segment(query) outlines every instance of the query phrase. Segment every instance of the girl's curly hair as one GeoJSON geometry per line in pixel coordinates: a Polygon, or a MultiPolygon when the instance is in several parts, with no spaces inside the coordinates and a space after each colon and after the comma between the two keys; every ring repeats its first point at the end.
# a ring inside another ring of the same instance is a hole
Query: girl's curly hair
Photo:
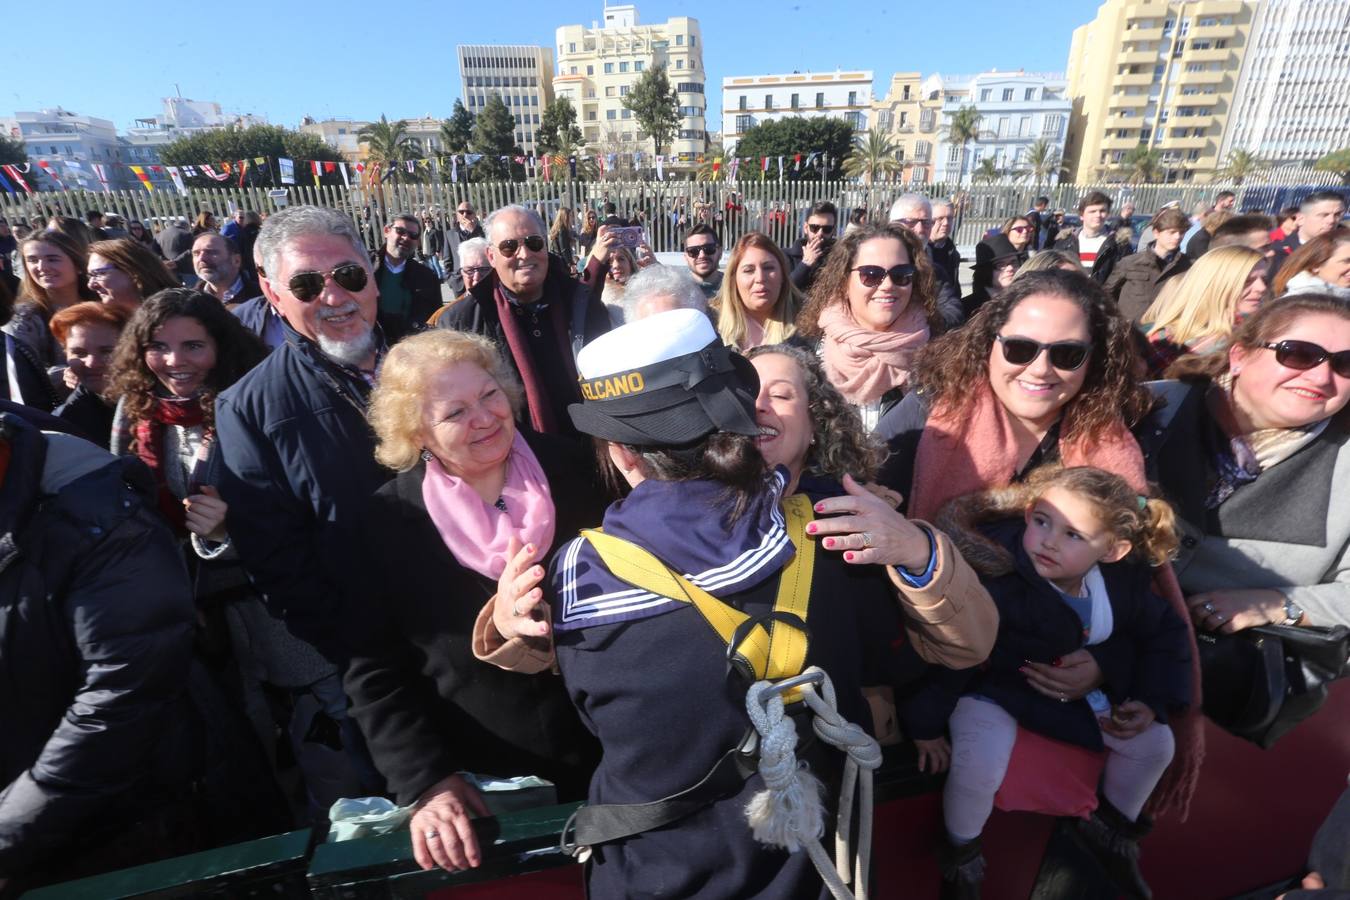
{"type": "Polygon", "coordinates": [[[1138,353],[1131,336],[1131,326],[1097,283],[1082,273],[1048,269],[1016,279],[1007,289],[981,306],[964,326],[931,342],[919,352],[914,375],[919,390],[928,397],[931,409],[959,417],[971,411],[980,393],[972,387],[989,381],[988,362],[995,340],[1016,306],[1030,296],[1048,296],[1069,300],[1087,316],[1091,351],[1082,388],[1065,406],[1061,430],[1061,441],[1089,441],[1108,430],[1118,418],[1131,428],[1147,413],[1151,405],[1150,393],[1133,377],[1138,353]]]}
{"type": "Polygon", "coordinates": [[[846,473],[860,483],[874,480],[888,452],[884,443],[864,428],[857,411],[827,379],[817,359],[799,348],[785,344],[758,346],[745,355],[750,359],[769,354],[778,354],[794,360],[802,372],[811,414],[814,442],[808,449],[805,465],[806,471],[841,481],[846,473]]]}
{"type": "Polygon", "coordinates": [[[926,313],[931,334],[938,335],[944,326],[937,312],[937,290],[933,268],[923,243],[913,234],[899,225],[864,225],[848,233],[834,245],[810,291],[808,299],[797,318],[797,332],[808,339],[819,339],[823,333],[819,320],[824,309],[831,304],[848,304],[848,286],[860,245],[877,238],[893,239],[901,242],[916,270],[910,302],[921,304],[926,313]]]}
{"type": "Polygon", "coordinates": [[[216,344],[216,364],[206,378],[199,398],[204,416],[204,426],[210,432],[214,427],[214,399],[222,391],[232,385],[264,358],[267,351],[265,345],[215,298],[194,289],[170,288],[150,296],[132,316],[122,333],[115,351],[105,396],[110,401],[121,401],[129,425],[148,417],[156,396],[162,389],[158,379],[145,363],[145,353],[156,332],[168,320],[176,317],[193,318],[201,324],[216,344]]]}

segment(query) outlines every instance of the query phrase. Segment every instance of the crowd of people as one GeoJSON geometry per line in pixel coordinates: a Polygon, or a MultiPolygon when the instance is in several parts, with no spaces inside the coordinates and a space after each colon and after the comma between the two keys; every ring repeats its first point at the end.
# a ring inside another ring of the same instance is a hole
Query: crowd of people
{"type": "Polygon", "coordinates": [[[812,204],[788,247],[755,230],[725,248],[712,209],[693,209],[683,222],[682,264],[661,264],[641,229],[610,205],[554,213],[509,204],[485,216],[462,200],[450,224],[413,212],[390,216],[372,253],[349,214],[308,205],[149,229],[111,216],[53,220],[15,240],[0,274],[5,363],[0,386],[0,894],[322,821],[338,798],[383,795],[411,809],[410,844],[423,868],[470,869],[484,860],[470,819],[490,811],[472,776],[543,776],[561,800],[587,800],[564,838],[587,859],[590,896],[814,897],[868,877],[865,845],[849,878],[822,861],[821,834],[848,844],[849,816],[827,826],[836,793],[880,758],[876,742],[913,741],[922,771],[946,774],[939,856],[947,896],[977,898],[986,874],[981,835],[993,808],[1057,810],[1124,893],[1149,897],[1137,858],[1154,816],[1187,808],[1202,758],[1199,634],[1230,635],[1258,625],[1350,625],[1350,505],[1350,354],[1350,238],[1342,195],[1319,190],[1278,220],[1234,211],[1228,192],[1192,216],[1166,206],[1146,226],[1099,191],[1081,198],[1077,228],[1060,226],[1044,197],[979,242],[966,294],[949,202],[903,193],[882,216],[843,223],[833,203],[812,204]]]}

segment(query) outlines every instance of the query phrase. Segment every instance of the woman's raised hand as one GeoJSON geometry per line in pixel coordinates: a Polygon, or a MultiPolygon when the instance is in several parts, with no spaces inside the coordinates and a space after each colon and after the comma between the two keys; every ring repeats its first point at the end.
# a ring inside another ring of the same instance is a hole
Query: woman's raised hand
{"type": "Polygon", "coordinates": [[[807,532],[821,538],[821,544],[826,550],[843,551],[845,561],[854,564],[900,565],[912,572],[922,572],[927,566],[931,552],[929,539],[923,530],[900,514],[889,501],[858,484],[851,476],[845,475],[842,482],[847,495],[828,498],[817,503],[815,513],[830,516],[808,523],[807,532]]]}
{"type": "Polygon", "coordinates": [[[518,539],[512,535],[508,542],[508,561],[499,580],[493,611],[493,623],[503,638],[508,641],[517,637],[539,637],[548,635],[550,630],[550,615],[540,584],[545,574],[544,566],[535,562],[540,550],[531,543],[522,547],[518,539]]]}

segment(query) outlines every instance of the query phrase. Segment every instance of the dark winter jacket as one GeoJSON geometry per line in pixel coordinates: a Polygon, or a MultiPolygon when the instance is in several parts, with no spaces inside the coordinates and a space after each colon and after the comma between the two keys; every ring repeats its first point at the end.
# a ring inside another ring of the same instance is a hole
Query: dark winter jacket
{"type": "MultiPolygon", "coordinates": [[[[258,296],[235,306],[230,310],[243,325],[267,344],[269,327],[271,321],[275,321],[279,324],[279,317],[265,296],[258,296]]],[[[279,344],[268,343],[270,349],[275,349],[279,344]]],[[[283,337],[281,342],[284,342],[284,332],[282,332],[283,337]]]]}
{"type": "MultiPolygon", "coordinates": [[[[1098,252],[1090,273],[1092,278],[1100,283],[1105,283],[1117,263],[1130,252],[1129,246],[1120,246],[1113,232],[1108,232],[1098,252]]],[[[1053,248],[1069,253],[1076,259],[1080,259],[1079,234],[1075,233],[1056,242],[1053,248]]]]}
{"type": "Polygon", "coordinates": [[[31,347],[23,341],[10,334],[0,334],[0,391],[0,399],[17,401],[21,396],[24,404],[44,412],[50,412],[57,404],[57,395],[42,364],[31,347]],[[17,379],[17,385],[11,383],[10,372],[12,367],[17,379]]]}
{"type": "Polygon", "coordinates": [[[96,394],[88,390],[84,385],[80,385],[53,414],[71,424],[82,436],[106,450],[110,443],[115,407],[96,394]]]}
{"type": "Polygon", "coordinates": [[[1121,315],[1136,325],[1141,323],[1144,312],[1152,305],[1163,285],[1168,279],[1182,275],[1191,267],[1191,259],[1185,254],[1175,252],[1165,261],[1157,255],[1151,246],[1120,260],[1104,283],[1105,290],[1116,302],[1121,315]]]}
{"type": "Polygon", "coordinates": [[[139,461],[115,458],[79,438],[41,432],[18,416],[0,412],[0,440],[9,445],[10,457],[0,488],[0,748],[0,875],[14,877],[60,853],[80,856],[89,833],[114,826],[127,830],[145,810],[185,791],[191,765],[182,745],[194,613],[189,582],[175,541],[155,510],[154,485],[139,461]]]}
{"type": "Polygon", "coordinates": [[[828,250],[834,241],[829,242],[819,257],[813,265],[808,265],[803,261],[806,238],[802,237],[783,250],[791,266],[789,276],[793,284],[803,292],[809,291],[823,267],[828,255],[828,250]]]}
{"type": "MultiPolygon", "coordinates": [[[[408,334],[423,330],[428,319],[443,306],[439,279],[431,269],[413,259],[407,259],[402,274],[403,287],[412,295],[407,317],[383,311],[379,313],[379,321],[388,341],[392,344],[408,334]]],[[[381,251],[372,277],[377,287],[385,274],[388,260],[385,254],[381,251]]]]}
{"type": "Polygon", "coordinates": [[[471,232],[467,234],[461,233],[456,220],[447,226],[445,233],[446,237],[445,254],[446,282],[451,285],[453,296],[458,297],[464,293],[464,285],[459,254],[460,245],[465,241],[477,237],[485,237],[481,223],[471,232]]]}
{"type": "MultiPolygon", "coordinates": [[[[901,720],[916,738],[939,737],[961,694],[975,694],[995,702],[1025,727],[1043,735],[1096,750],[1103,749],[1100,727],[1086,698],[1064,703],[1033,690],[1019,670],[1028,661],[1049,664],[1071,652],[1086,648],[1100,667],[1106,680],[1101,688],[1114,705],[1130,698],[1145,703],[1165,725],[1169,714],[1186,708],[1192,695],[1189,625],[1178,617],[1165,600],[1151,592],[1151,568],[1132,559],[1099,565],[1112,609],[1113,624],[1110,636],[1100,643],[1085,646],[1083,621],[1046,580],[1037,574],[1021,545],[1026,522],[1016,517],[979,526],[979,532],[1004,558],[984,568],[1000,571],[980,577],[999,610],[999,634],[987,665],[971,671],[936,670],[925,688],[900,703],[901,720]]],[[[947,528],[967,560],[980,569],[983,549],[975,536],[947,528]]]]}
{"type": "MultiPolygon", "coordinates": [[[[958,271],[947,268],[947,256],[934,249],[933,244],[928,244],[925,248],[934,269],[934,279],[937,296],[936,302],[938,315],[947,331],[961,325],[966,318],[959,285],[958,271]]],[[[958,253],[956,257],[958,267],[960,258],[958,253]]],[[[954,245],[951,249],[955,251],[954,245]]]]}
{"type": "Polygon", "coordinates": [[[227,528],[240,558],[273,614],[283,618],[294,633],[337,661],[343,654],[335,625],[340,589],[350,574],[351,560],[332,527],[344,517],[354,515],[390,476],[373,458],[374,439],[365,417],[370,388],[362,377],[330,361],[316,345],[283,323],[288,341],[217,398],[215,415],[221,467],[219,493],[229,505],[227,528]]]}
{"type": "MultiPolygon", "coordinates": [[[[581,724],[558,676],[552,673],[526,674],[505,671],[473,657],[471,642],[475,617],[497,588],[495,581],[461,565],[445,544],[428,514],[422,494],[427,463],[420,463],[374,493],[359,518],[358,558],[349,622],[353,655],[346,677],[347,691],[375,762],[401,804],[412,803],[429,787],[458,770],[508,777],[535,773],[557,784],[562,798],[581,799],[598,756],[598,745],[581,724]]],[[[570,440],[530,433],[525,435],[547,477],[557,514],[555,543],[543,560],[581,528],[598,525],[604,506],[590,459],[570,440]]]]}

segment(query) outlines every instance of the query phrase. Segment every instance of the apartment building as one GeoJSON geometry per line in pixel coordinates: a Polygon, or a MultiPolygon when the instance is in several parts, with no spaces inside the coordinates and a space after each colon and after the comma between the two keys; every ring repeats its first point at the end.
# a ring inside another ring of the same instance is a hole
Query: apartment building
{"type": "Polygon", "coordinates": [[[651,66],[665,65],[669,82],[678,92],[680,120],[672,145],[662,150],[682,163],[695,163],[708,147],[702,36],[697,18],[674,17],[661,24],[640,25],[636,5],[605,6],[603,22],[593,21],[590,27],[566,24],[556,30],[557,65],[552,84],[554,96],[568,97],[577,112],[578,124],[589,147],[596,152],[654,152],[649,136],[642,133],[623,101],[639,76],[651,66]]]}
{"type": "Polygon", "coordinates": [[[731,154],[740,135],[758,124],[791,117],[830,117],[848,121],[856,134],[868,130],[872,103],[873,72],[869,69],[828,73],[794,73],[774,75],[724,77],[722,86],[723,150],[731,154]]]}
{"type": "Polygon", "coordinates": [[[516,130],[515,140],[526,154],[534,154],[537,149],[535,141],[543,110],[553,98],[553,51],[549,48],[527,45],[459,45],[457,49],[463,101],[468,110],[476,116],[483,108],[491,94],[499,95],[515,118],[516,130]]]}
{"type": "Polygon", "coordinates": [[[1256,0],[1105,0],[1093,21],[1074,30],[1068,65],[1069,93],[1074,105],[1065,157],[1075,180],[1090,181],[1118,174],[1127,153],[1140,145],[1159,151],[1166,180],[1189,180],[1217,167],[1233,107],[1235,90],[1249,44],[1256,0]]]}
{"type": "MultiPolygon", "coordinates": [[[[132,187],[140,183],[124,165],[140,163],[127,158],[112,121],[106,119],[78,114],[59,107],[35,111],[17,111],[12,119],[6,121],[7,130],[25,143],[28,159],[34,163],[53,163],[61,178],[73,177],[77,185],[97,190],[101,187],[92,165],[103,165],[110,189],[118,190],[132,187]],[[68,163],[78,163],[78,170],[72,170],[68,163]],[[85,176],[71,175],[71,171],[82,171],[85,176]]],[[[38,179],[38,170],[36,166],[33,171],[34,180],[38,179]]]]}
{"type": "Polygon", "coordinates": [[[367,121],[348,118],[332,118],[318,121],[307,115],[297,130],[319,137],[331,148],[341,154],[348,163],[361,162],[365,156],[365,147],[359,140],[359,132],[371,123],[367,121]]]}
{"type": "Polygon", "coordinates": [[[931,181],[940,133],[942,98],[940,81],[922,80],[919,72],[901,72],[894,74],[884,97],[874,100],[872,107],[872,129],[888,133],[894,143],[903,166],[901,181],[920,185],[931,181]]]}
{"type": "Polygon", "coordinates": [[[1350,4],[1342,0],[1267,0],[1257,7],[1249,44],[1240,73],[1228,125],[1219,153],[1222,161],[1231,150],[1248,150],[1277,168],[1308,166],[1329,152],[1350,146],[1350,4]]]}
{"type": "Polygon", "coordinates": [[[266,116],[251,114],[226,114],[218,102],[202,101],[176,96],[162,99],[161,115],[136,119],[133,126],[120,136],[126,163],[133,165],[159,165],[159,149],[182,137],[228,127],[245,128],[267,124],[266,116]]]}
{"type": "Polygon", "coordinates": [[[929,92],[938,91],[942,98],[939,138],[934,168],[936,180],[949,183],[967,183],[985,159],[991,159],[997,172],[1008,173],[1021,169],[1032,145],[1043,139],[1062,152],[1073,106],[1067,95],[1067,82],[1063,73],[1030,73],[1019,70],[1006,72],[992,70],[974,75],[934,76],[928,84],[929,92]],[[948,130],[953,116],[960,108],[973,106],[981,115],[979,137],[964,148],[948,140],[948,130]]]}

